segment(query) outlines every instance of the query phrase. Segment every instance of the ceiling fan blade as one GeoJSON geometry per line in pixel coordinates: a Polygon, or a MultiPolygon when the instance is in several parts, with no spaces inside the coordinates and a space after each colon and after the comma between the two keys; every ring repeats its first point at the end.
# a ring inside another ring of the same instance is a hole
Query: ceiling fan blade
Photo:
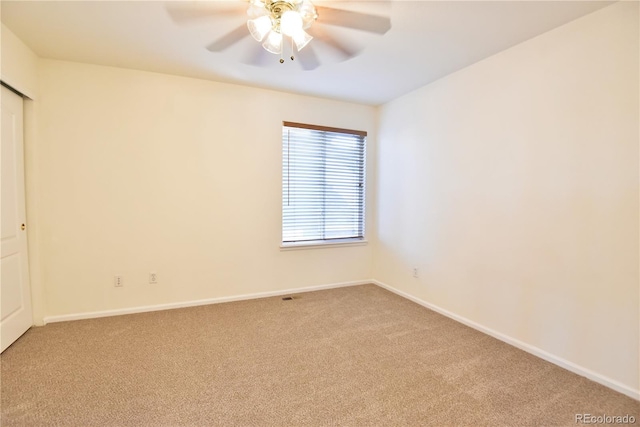
{"type": "Polygon", "coordinates": [[[166,5],[167,12],[173,21],[178,24],[182,24],[200,21],[206,21],[217,17],[238,16],[243,17],[246,10],[246,5],[242,3],[230,2],[228,6],[225,1],[225,7],[219,6],[221,2],[216,3],[206,2],[171,2],[166,5]],[[216,6],[211,6],[216,4],[216,6]]]}
{"type": "Polygon", "coordinates": [[[242,62],[246,64],[260,67],[268,64],[269,60],[278,61],[278,57],[275,55],[268,52],[264,49],[260,43],[256,43],[254,48],[249,50],[252,51],[246,56],[242,62]]]}
{"type": "Polygon", "coordinates": [[[339,40],[330,35],[327,31],[323,30],[321,26],[315,25],[313,27],[308,29],[308,33],[314,37],[312,42],[320,42],[330,47],[337,52],[345,59],[347,59],[356,56],[360,50],[349,44],[344,40],[339,40]]]}
{"type": "Polygon", "coordinates": [[[316,54],[311,45],[308,45],[302,50],[297,53],[297,58],[301,66],[305,71],[309,71],[318,68],[321,64],[316,54]]]}
{"type": "Polygon", "coordinates": [[[238,42],[242,39],[250,34],[245,23],[225,35],[219,39],[207,46],[207,50],[214,52],[218,52],[226,49],[232,45],[238,42]]]}
{"type": "Polygon", "coordinates": [[[317,22],[332,25],[351,28],[374,33],[383,34],[387,32],[391,27],[391,21],[389,17],[368,14],[322,6],[316,6],[316,10],[318,14],[317,22]]]}

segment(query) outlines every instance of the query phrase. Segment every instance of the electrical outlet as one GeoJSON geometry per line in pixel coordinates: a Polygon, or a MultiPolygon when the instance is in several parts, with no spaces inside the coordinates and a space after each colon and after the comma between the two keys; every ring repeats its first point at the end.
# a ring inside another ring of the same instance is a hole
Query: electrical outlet
{"type": "Polygon", "coordinates": [[[150,272],[149,275],[149,283],[152,284],[156,284],[157,282],[157,273],[155,272],[150,272]]]}
{"type": "Polygon", "coordinates": [[[414,278],[418,278],[419,276],[419,272],[417,267],[414,267],[413,270],[413,276],[414,278]]]}
{"type": "Polygon", "coordinates": [[[114,276],[114,286],[117,287],[123,287],[123,276],[119,275],[115,275],[117,276],[114,276]]]}

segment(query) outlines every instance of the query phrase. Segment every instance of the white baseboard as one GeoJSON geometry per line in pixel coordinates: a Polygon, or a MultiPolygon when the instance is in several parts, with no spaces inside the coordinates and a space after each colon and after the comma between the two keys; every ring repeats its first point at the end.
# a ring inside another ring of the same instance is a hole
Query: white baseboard
{"type": "Polygon", "coordinates": [[[44,324],[67,321],[97,318],[140,313],[173,309],[223,303],[236,301],[247,300],[300,293],[337,288],[368,284],[373,284],[370,279],[365,281],[355,281],[313,286],[307,287],[274,291],[215,298],[175,303],[171,303],[109,310],[62,315],[44,317],[44,324]]]}
{"type": "Polygon", "coordinates": [[[458,315],[399,290],[385,283],[375,280],[369,281],[396,294],[427,308],[495,338],[563,368],[628,396],[636,400],[640,400],[640,390],[635,390],[617,381],[578,365],[560,357],[556,356],[541,349],[481,325],[464,317],[458,315]]]}

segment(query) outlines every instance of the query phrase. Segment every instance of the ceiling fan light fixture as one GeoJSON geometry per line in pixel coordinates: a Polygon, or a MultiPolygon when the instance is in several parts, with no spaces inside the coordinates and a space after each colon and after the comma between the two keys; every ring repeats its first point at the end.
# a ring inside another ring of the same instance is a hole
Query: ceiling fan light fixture
{"type": "Polygon", "coordinates": [[[262,45],[264,49],[271,53],[276,54],[280,54],[282,51],[282,34],[276,31],[271,31],[262,45]]]}
{"type": "MultiPolygon", "coordinates": [[[[283,36],[291,37],[292,47],[294,43],[299,51],[307,45],[313,38],[303,30],[309,28],[318,17],[315,7],[310,0],[249,0],[250,4],[247,13],[251,19],[248,20],[247,25],[253,38],[262,43],[263,48],[272,54],[281,54],[283,50],[283,36]]],[[[284,62],[281,56],[280,63],[284,62]]]]}
{"type": "Polygon", "coordinates": [[[247,25],[252,37],[257,41],[262,41],[265,37],[272,29],[272,23],[271,19],[268,15],[264,15],[257,18],[253,19],[247,21],[247,25]]]}
{"type": "Polygon", "coordinates": [[[302,29],[298,29],[300,30],[298,31],[292,35],[292,38],[295,44],[298,51],[302,50],[313,38],[312,36],[311,36],[302,29]]]}
{"type": "Polygon", "coordinates": [[[282,33],[290,37],[292,37],[300,31],[302,31],[303,24],[303,20],[301,15],[296,11],[290,10],[285,12],[282,16],[280,21],[281,29],[282,33]]]}

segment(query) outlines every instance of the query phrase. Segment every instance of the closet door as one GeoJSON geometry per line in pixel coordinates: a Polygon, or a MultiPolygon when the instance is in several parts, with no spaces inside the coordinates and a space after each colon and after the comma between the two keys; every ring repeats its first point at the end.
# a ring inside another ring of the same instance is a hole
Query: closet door
{"type": "Polygon", "coordinates": [[[32,326],[31,294],[30,290],[28,268],[25,200],[23,139],[23,98],[2,85],[1,90],[1,118],[0,122],[1,136],[0,169],[1,188],[0,223],[0,281],[0,352],[3,351],[32,326]]]}

